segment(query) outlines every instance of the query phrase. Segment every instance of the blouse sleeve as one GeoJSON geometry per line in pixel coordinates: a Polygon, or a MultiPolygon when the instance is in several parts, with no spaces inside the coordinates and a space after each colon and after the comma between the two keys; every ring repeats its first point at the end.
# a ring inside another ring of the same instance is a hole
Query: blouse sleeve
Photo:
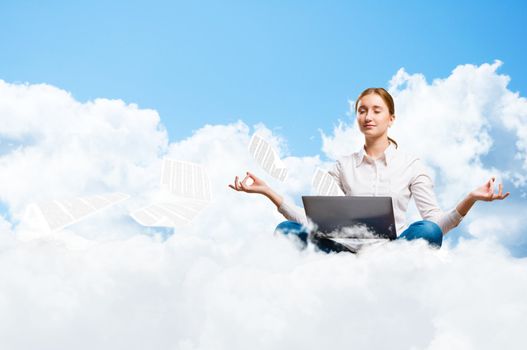
{"type": "MultiPolygon", "coordinates": [[[[308,221],[304,209],[295,205],[284,199],[283,203],[278,207],[278,211],[288,220],[295,221],[302,224],[307,225],[308,221]]],[[[335,180],[339,188],[344,192],[342,181],[342,164],[338,160],[328,172],[335,180]]]]}
{"type": "Polygon", "coordinates": [[[343,174],[342,173],[342,164],[340,160],[337,160],[331,169],[328,171],[329,175],[333,177],[339,188],[342,192],[342,193],[346,193],[346,192],[343,185],[342,178],[343,174]]]}
{"type": "Polygon", "coordinates": [[[414,175],[411,180],[410,189],[415,201],[416,206],[420,213],[421,217],[425,220],[429,220],[438,224],[444,235],[459,224],[464,217],[457,211],[455,207],[446,212],[444,212],[439,208],[434,190],[434,185],[432,180],[426,169],[420,159],[416,159],[413,165],[414,167],[414,175]]]}
{"type": "Polygon", "coordinates": [[[297,206],[288,202],[285,198],[282,203],[278,208],[278,212],[279,212],[288,220],[294,221],[304,225],[308,224],[304,209],[297,206]]]}

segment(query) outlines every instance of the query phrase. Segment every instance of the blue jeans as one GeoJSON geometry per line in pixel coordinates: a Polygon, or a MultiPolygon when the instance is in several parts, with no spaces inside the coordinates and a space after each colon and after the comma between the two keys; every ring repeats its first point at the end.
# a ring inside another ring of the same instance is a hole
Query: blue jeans
{"type": "MultiPolygon", "coordinates": [[[[308,245],[308,240],[315,244],[319,249],[327,253],[334,252],[350,251],[345,246],[326,238],[321,238],[309,235],[309,231],[305,226],[293,221],[285,221],[276,226],[275,233],[279,233],[296,236],[304,249],[308,245]]],[[[413,222],[397,239],[404,239],[409,240],[420,239],[424,239],[432,246],[439,248],[441,247],[443,234],[439,226],[434,222],[426,220],[413,222]]]]}

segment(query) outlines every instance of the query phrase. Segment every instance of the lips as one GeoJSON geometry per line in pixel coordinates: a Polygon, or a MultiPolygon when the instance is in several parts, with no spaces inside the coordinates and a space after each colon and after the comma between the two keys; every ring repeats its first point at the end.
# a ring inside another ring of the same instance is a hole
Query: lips
{"type": "Polygon", "coordinates": [[[364,127],[373,127],[376,125],[364,125],[364,127]]]}

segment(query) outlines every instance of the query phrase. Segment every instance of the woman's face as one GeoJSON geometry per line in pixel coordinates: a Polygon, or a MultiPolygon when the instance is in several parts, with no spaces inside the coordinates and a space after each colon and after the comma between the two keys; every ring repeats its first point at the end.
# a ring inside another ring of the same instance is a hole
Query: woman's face
{"type": "Polygon", "coordinates": [[[390,114],[388,107],[382,98],[377,94],[374,93],[363,96],[359,101],[357,111],[357,120],[361,132],[367,137],[372,137],[376,138],[382,136],[383,134],[387,134],[388,127],[392,125],[395,116],[391,115],[390,114]]]}

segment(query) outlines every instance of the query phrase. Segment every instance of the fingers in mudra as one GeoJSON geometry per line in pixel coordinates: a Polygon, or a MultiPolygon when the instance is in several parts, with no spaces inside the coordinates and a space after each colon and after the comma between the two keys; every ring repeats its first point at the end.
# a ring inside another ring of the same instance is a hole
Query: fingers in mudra
{"type": "Polygon", "coordinates": [[[235,176],[234,185],[230,184],[228,186],[233,189],[237,191],[241,191],[241,189],[239,181],[239,177],[237,176],[235,176]]]}
{"type": "Polygon", "coordinates": [[[254,192],[259,188],[261,184],[255,176],[248,172],[247,171],[246,175],[241,184],[242,189],[247,192],[254,192]]]}
{"type": "Polygon", "coordinates": [[[503,184],[501,183],[499,184],[498,189],[498,194],[494,193],[494,187],[495,177],[492,177],[487,183],[486,185],[487,189],[483,199],[487,201],[500,200],[502,200],[509,196],[510,192],[505,192],[507,193],[503,194],[503,184]]]}
{"type": "Polygon", "coordinates": [[[500,183],[498,187],[498,193],[496,196],[493,192],[492,194],[492,198],[491,200],[497,199],[502,200],[506,198],[510,193],[511,192],[505,192],[507,193],[503,194],[503,184],[500,183]]]}
{"type": "Polygon", "coordinates": [[[248,171],[247,174],[243,180],[239,182],[239,177],[237,176],[235,177],[234,186],[231,184],[228,186],[235,190],[239,191],[250,192],[252,191],[252,186],[256,181],[256,177],[250,173],[248,171]]]}

